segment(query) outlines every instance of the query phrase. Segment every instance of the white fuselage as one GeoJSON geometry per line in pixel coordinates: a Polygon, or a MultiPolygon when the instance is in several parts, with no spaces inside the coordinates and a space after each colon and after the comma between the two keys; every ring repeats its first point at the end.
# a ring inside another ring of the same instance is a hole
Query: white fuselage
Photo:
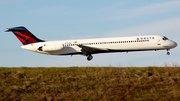
{"type": "Polygon", "coordinates": [[[32,51],[45,54],[54,55],[68,55],[79,54],[83,54],[81,48],[77,45],[82,45],[93,48],[97,48],[103,51],[100,51],[92,53],[93,54],[107,52],[121,52],[136,51],[153,50],[157,50],[170,49],[175,47],[178,45],[175,42],[167,39],[162,39],[164,38],[163,36],[155,35],[150,35],[146,36],[140,36],[124,37],[106,38],[87,39],[71,40],[54,41],[50,41],[35,43],[22,46],[22,48],[32,51]],[[40,51],[39,47],[40,48],[41,46],[42,50],[40,51]],[[103,50],[107,50],[105,51],[104,52],[103,50]]]}

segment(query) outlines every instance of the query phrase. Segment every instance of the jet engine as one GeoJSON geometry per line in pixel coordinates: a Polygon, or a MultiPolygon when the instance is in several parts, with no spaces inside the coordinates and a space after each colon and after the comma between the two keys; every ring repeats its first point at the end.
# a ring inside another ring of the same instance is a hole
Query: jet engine
{"type": "Polygon", "coordinates": [[[61,50],[63,47],[63,45],[52,45],[50,46],[40,46],[38,49],[39,51],[43,51],[48,52],[61,50]]]}

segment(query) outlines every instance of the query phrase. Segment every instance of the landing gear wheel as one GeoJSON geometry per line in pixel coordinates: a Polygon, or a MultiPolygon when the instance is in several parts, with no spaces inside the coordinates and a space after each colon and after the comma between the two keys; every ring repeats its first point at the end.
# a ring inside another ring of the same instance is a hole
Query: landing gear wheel
{"type": "Polygon", "coordinates": [[[87,58],[88,62],[89,61],[93,59],[93,56],[92,55],[88,55],[87,58]]]}
{"type": "Polygon", "coordinates": [[[167,52],[167,55],[170,55],[170,52],[167,52]]]}

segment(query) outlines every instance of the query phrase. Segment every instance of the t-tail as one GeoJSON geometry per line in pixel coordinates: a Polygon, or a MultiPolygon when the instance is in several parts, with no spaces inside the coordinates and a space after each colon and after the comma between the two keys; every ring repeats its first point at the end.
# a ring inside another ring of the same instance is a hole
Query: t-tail
{"type": "Polygon", "coordinates": [[[24,46],[25,45],[39,42],[45,42],[43,40],[39,39],[35,36],[29,31],[24,27],[14,27],[12,28],[7,28],[9,29],[4,32],[7,32],[12,31],[15,35],[21,42],[24,46]]]}

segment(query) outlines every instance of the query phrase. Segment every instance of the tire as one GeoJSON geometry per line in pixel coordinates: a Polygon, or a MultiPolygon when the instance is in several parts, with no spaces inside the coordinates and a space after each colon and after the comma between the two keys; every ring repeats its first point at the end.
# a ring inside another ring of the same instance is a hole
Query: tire
{"type": "Polygon", "coordinates": [[[89,61],[93,59],[93,57],[94,56],[90,55],[88,56],[87,57],[88,62],[89,61]]]}

